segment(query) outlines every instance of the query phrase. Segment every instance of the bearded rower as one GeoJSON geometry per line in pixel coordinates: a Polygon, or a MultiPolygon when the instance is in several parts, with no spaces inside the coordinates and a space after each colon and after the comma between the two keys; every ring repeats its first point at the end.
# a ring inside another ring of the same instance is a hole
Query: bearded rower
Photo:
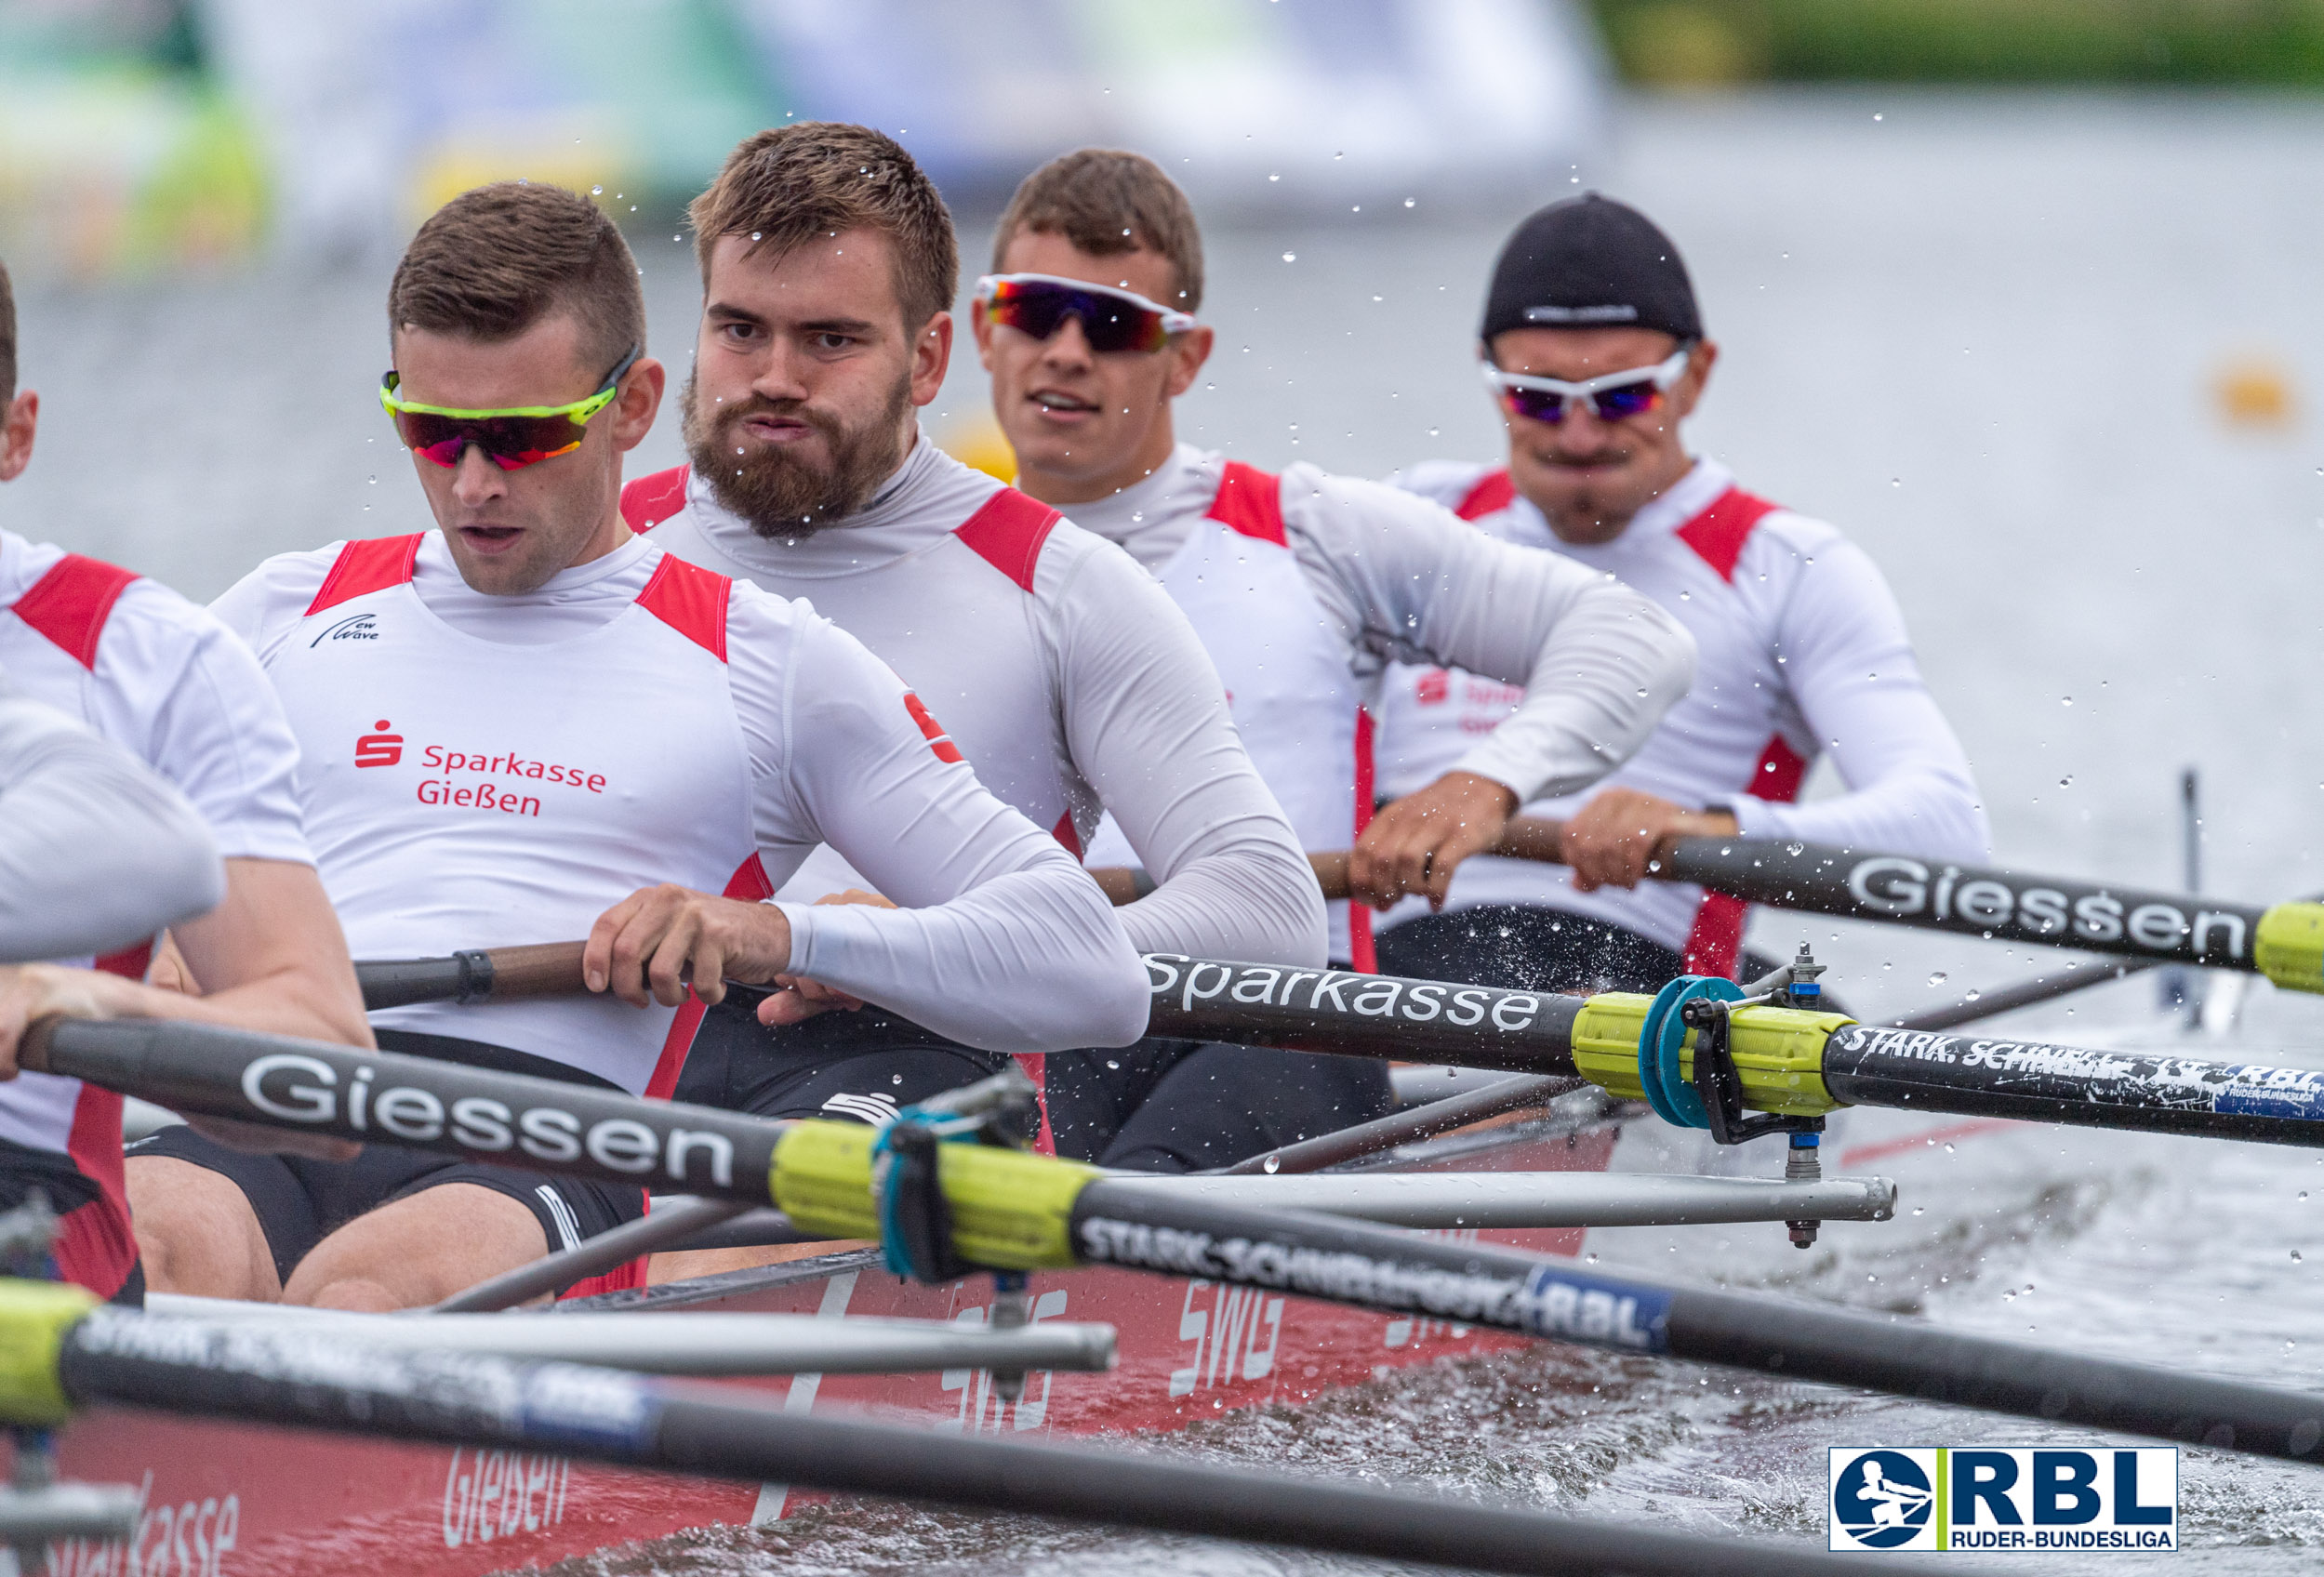
{"type": "MultiPolygon", "coordinates": [[[[996,1066],[1003,1054],[1130,1041],[1145,1022],[1144,971],[1103,899],[1056,842],[981,788],[926,708],[863,646],[806,607],[693,566],[631,535],[619,514],[621,456],[645,437],[663,392],[663,367],[646,355],[637,266],[613,222],[585,199],[550,186],[508,182],[462,194],[423,224],[394,273],[388,311],[394,364],[380,393],[441,530],[272,559],[221,598],[218,609],[258,652],[305,749],[298,788],[333,901],[365,956],[400,957],[589,934],[583,970],[593,997],[476,1006],[430,1003],[375,1015],[389,1049],[654,1095],[670,1093],[701,1014],[735,981],[774,987],[757,1010],[770,1023],[799,1014],[802,979],[907,1013],[996,1066]],[[765,902],[811,848],[828,842],[907,908],[821,908],[765,902]]],[[[152,1174],[162,1229],[223,1247],[206,1292],[366,1309],[419,1305],[642,1213],[644,1191],[370,1146],[350,1163],[251,1158],[173,1131],[139,1146],[131,1171],[152,1174]]]]}
{"type": "MultiPolygon", "coordinates": [[[[916,410],[936,396],[951,350],[958,259],[951,219],[934,186],[894,140],[862,126],[801,123],[746,140],[693,208],[706,301],[684,409],[692,467],[632,484],[625,502],[631,521],[681,558],[813,603],[893,665],[943,714],[950,741],[992,788],[1077,854],[1108,810],[1159,880],[1153,894],[1118,912],[1140,949],[1316,966],[1324,959],[1324,910],[1291,828],[1237,738],[1219,682],[1193,630],[1166,595],[1126,556],[1041,503],[951,459],[917,431],[916,410]]],[[[1143,1046],[1098,1059],[1205,1088],[1229,1077],[1234,1099],[1218,1121],[1149,1131],[1092,1095],[1077,1074],[1087,1056],[1043,1059],[1051,1143],[1069,1156],[1172,1171],[1228,1160],[1372,1114],[1357,1063],[1240,1049],[1208,1070],[1143,1046]]],[[[770,1042],[745,1020],[690,1062],[686,1093],[769,1115],[888,1116],[942,1069],[943,1046],[883,1014],[840,1014],[770,1042]],[[879,1049],[870,1083],[840,1084],[819,1070],[850,1046],[879,1049]]],[[[793,879],[802,897],[874,885],[824,854],[793,879]]]]}
{"type": "MultiPolygon", "coordinates": [[[[1558,991],[1651,988],[1679,973],[1734,974],[1746,913],[1737,900],[1643,877],[1665,842],[1690,834],[1796,839],[1973,862],[1986,857],[1989,829],[1964,752],[1921,678],[1899,608],[1872,560],[1834,527],[1744,491],[1718,460],[1690,455],[1680,434],[1716,363],[1686,269],[1672,240],[1637,210],[1592,193],[1541,209],[1520,226],[1499,256],[1480,332],[1481,369],[1509,433],[1506,463],[1419,465],[1399,480],[1472,523],[1480,537],[1541,549],[1650,594],[1693,632],[1700,654],[1695,683],[1633,759],[1594,793],[1543,796],[1529,810],[1563,820],[1566,868],[1487,856],[1463,867],[1440,914],[1411,904],[1392,913],[1378,941],[1383,966],[1396,973],[1558,991]],[[1827,750],[1844,791],[1800,804],[1801,784],[1827,750]]],[[[1382,787],[1390,793],[1422,784],[1522,716],[1505,685],[1451,664],[1400,665],[1386,683],[1379,755],[1382,787]]]]}
{"type": "MultiPolygon", "coordinates": [[[[293,785],[298,751],[280,704],[254,659],[219,620],[167,589],[131,572],[0,529],[0,667],[19,689],[128,751],[185,794],[225,863],[222,898],[150,909],[135,888],[91,895],[48,918],[61,938],[69,927],[112,934],[113,951],[90,957],[104,943],[86,936],[61,963],[0,972],[0,1077],[13,1071],[17,1038],[27,1021],[54,1013],[181,1017],[369,1046],[353,971],[303,833],[293,785]],[[145,985],[155,923],[173,910],[178,981],[207,994],[156,990],[145,985]],[[110,919],[140,910],[148,923],[123,931],[110,919]]],[[[147,1278],[167,1289],[177,1268],[165,1251],[148,1242],[142,1267],[123,1174],[119,1095],[54,1075],[25,1073],[0,1087],[0,1206],[38,1186],[64,1217],[54,1254],[60,1273],[105,1297],[139,1298],[147,1278]]],[[[7,274],[0,269],[0,482],[14,481],[33,460],[40,398],[17,385],[17,324],[7,274]]],[[[47,850],[51,862],[71,857],[70,844],[47,850]]]]}
{"type": "MultiPolygon", "coordinates": [[[[1446,510],[1386,486],[1295,464],[1278,475],[1175,440],[1172,402],[1192,386],[1213,348],[1213,331],[1196,322],[1203,289],[1202,240],[1187,197],[1157,165],[1135,153],[1085,149],[1045,165],[1020,186],[995,235],[992,275],[979,283],[976,328],[1001,427],[1016,450],[1021,487],[1130,550],[1189,615],[1224,680],[1242,735],[1308,850],[1352,849],[1350,885],[1361,904],[1333,906],[1332,960],[1368,971],[1375,962],[1367,911],[1412,892],[1441,901],[1461,861],[1494,843],[1520,802],[1589,786],[1628,758],[1689,682],[1693,643],[1678,621],[1631,589],[1565,560],[1471,532],[1446,510]],[[1395,657],[1462,665],[1507,683],[1521,699],[1509,725],[1466,749],[1374,815],[1371,706],[1387,662],[1395,657]],[[1140,340],[1122,331],[1159,313],[1168,333],[1140,340]]],[[[1103,832],[1088,855],[1091,865],[1128,864],[1131,852],[1103,832]]]]}

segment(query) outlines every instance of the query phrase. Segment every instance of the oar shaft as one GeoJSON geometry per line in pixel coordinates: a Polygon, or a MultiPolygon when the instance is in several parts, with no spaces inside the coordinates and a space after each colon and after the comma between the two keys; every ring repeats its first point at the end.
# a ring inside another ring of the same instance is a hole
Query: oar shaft
{"type": "Polygon", "coordinates": [[[1152,993],[1148,1031],[1154,1035],[1411,1061],[1436,1061],[1519,1073],[1573,1075],[1578,1071],[1572,1056],[1571,1032],[1582,998],[1318,969],[1193,960],[1182,955],[1154,954],[1146,957],[1152,993]]]}
{"type": "Polygon", "coordinates": [[[1205,1199],[1164,1198],[1128,1180],[1096,1182],[1083,1188],[1073,1213],[1073,1241],[1086,1259],[1435,1318],[1624,1352],[1711,1362],[2025,1417],[2219,1445],[2262,1455],[2314,1459],[2324,1438],[2324,1397],[2153,1367],[2065,1354],[1812,1305],[1591,1273],[1566,1262],[1480,1242],[1449,1242],[1308,1213],[1249,1210],[1205,1199]]]}
{"type": "Polygon", "coordinates": [[[1271,1474],[804,1415],[680,1393],[618,1372],[460,1355],[368,1348],[338,1333],[148,1318],[100,1308],[65,1335],[58,1367],[65,1394],[75,1402],[113,1401],[214,1416],[458,1444],[517,1447],[622,1464],[951,1504],[1519,1573],[1734,1573],[1741,1577],[1786,1577],[1794,1572],[1877,1577],[1881,1566],[1785,1546],[1617,1528],[1271,1474]]]}
{"type": "Polygon", "coordinates": [[[2041,976],[2011,987],[1985,991],[1944,1008],[1929,1010],[1888,1022],[1888,1028],[1931,1031],[1947,1029],[2047,1001],[2160,966],[2152,961],[2125,961],[2072,972],[2041,976]]]}
{"type": "Polygon", "coordinates": [[[1664,861],[1666,879],[1693,882],[1750,901],[1776,907],[1968,934],[1992,939],[2251,972],[2260,968],[2255,956],[2267,909],[2226,901],[1905,856],[1779,841],[1696,837],[1680,840],[1664,861]]]}
{"type": "Polygon", "coordinates": [[[1834,1099],[1852,1104],[2324,1147],[2324,1071],[2219,1062],[2140,1051],[2105,1051],[2039,1042],[1848,1025],[1833,1033],[1824,1046],[1823,1080],[1834,1099]]]}
{"type": "Polygon", "coordinates": [[[1578,1078],[1523,1076],[1499,1081],[1467,1094],[1442,1099],[1265,1152],[1219,1170],[1222,1174],[1295,1174],[1310,1173],[1503,1115],[1537,1107],[1587,1085],[1578,1078]]]}
{"type": "Polygon", "coordinates": [[[22,1067],[77,1078],[181,1111],[638,1186],[764,1205],[772,1150],[790,1124],[704,1107],[637,1098],[616,1089],[526,1077],[438,1061],[171,1020],[43,1020],[29,1030],[19,1052],[22,1067]]]}

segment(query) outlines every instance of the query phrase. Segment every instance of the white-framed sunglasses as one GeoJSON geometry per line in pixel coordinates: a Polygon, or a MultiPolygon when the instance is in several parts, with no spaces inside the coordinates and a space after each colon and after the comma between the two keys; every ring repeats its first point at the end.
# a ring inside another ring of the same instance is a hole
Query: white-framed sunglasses
{"type": "Polygon", "coordinates": [[[976,285],[975,298],[984,304],[989,320],[1045,340],[1056,332],[1068,316],[1079,317],[1091,350],[1100,352],[1161,351],[1172,336],[1198,326],[1195,316],[1164,307],[1131,291],[1035,272],[982,276],[976,285]]]}
{"type": "Polygon", "coordinates": [[[1685,372],[1693,348],[1684,344],[1670,356],[1653,367],[1624,369],[1577,382],[1505,372],[1488,361],[1481,364],[1482,377],[1508,409],[1530,419],[1553,424],[1562,421],[1572,402],[1587,401],[1598,419],[1612,422],[1653,411],[1665,393],[1685,372]]]}

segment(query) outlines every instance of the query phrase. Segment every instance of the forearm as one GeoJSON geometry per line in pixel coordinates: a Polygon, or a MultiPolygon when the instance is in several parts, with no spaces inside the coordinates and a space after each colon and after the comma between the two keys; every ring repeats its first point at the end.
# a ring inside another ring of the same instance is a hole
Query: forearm
{"type": "Polygon", "coordinates": [[[1319,966],[1325,961],[1328,944],[1327,913],[1310,865],[1295,843],[1276,836],[1254,836],[1189,861],[1148,896],[1115,912],[1137,952],[1170,952],[1244,961],[1319,966]]]}
{"type": "Polygon", "coordinates": [[[998,1053],[1030,1053],[1127,1044],[1145,1033],[1147,984],[1136,953],[1096,886],[1060,853],[1055,860],[995,878],[944,904],[920,909],[781,904],[792,932],[789,971],[891,1010],[961,1042],[998,1053]]]}
{"type": "Polygon", "coordinates": [[[369,1047],[374,1043],[339,925],[313,868],[291,862],[238,858],[228,861],[228,898],[215,911],[170,934],[186,967],[200,1012],[183,1015],[264,1032],[369,1047]]]}
{"type": "MultiPolygon", "coordinates": [[[[1525,684],[1527,696],[1516,711],[1466,754],[1459,768],[1500,782],[1524,801],[1573,792],[1591,785],[1630,758],[1693,681],[1695,653],[1693,639],[1671,615],[1627,587],[1600,583],[1581,593],[1545,630],[1526,669],[1505,680],[1525,684]]],[[[1447,659],[1495,678],[1506,676],[1455,658],[1447,659]]]]}
{"type": "Polygon", "coordinates": [[[1803,804],[1779,803],[1739,795],[1722,804],[1733,814],[1741,837],[1775,838],[1967,862],[1984,861],[1991,852],[1989,828],[1974,785],[1966,773],[1931,764],[1895,772],[1861,789],[1803,804]]]}

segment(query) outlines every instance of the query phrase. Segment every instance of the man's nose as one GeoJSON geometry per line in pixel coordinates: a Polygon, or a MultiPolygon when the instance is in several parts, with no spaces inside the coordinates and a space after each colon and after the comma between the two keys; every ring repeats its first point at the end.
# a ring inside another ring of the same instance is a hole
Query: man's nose
{"type": "Polygon", "coordinates": [[[1093,364],[1095,352],[1090,345],[1082,321],[1078,313],[1069,313],[1062,319],[1057,327],[1043,343],[1042,362],[1063,368],[1085,368],[1093,364]]]}
{"type": "Polygon", "coordinates": [[[505,473],[479,444],[470,444],[463,451],[454,469],[455,497],[465,506],[475,507],[506,492],[505,473]]]}
{"type": "Polygon", "coordinates": [[[763,362],[755,370],[750,385],[750,393],[769,401],[803,401],[808,397],[809,390],[803,375],[802,359],[785,345],[777,344],[770,348],[763,362]]]}

